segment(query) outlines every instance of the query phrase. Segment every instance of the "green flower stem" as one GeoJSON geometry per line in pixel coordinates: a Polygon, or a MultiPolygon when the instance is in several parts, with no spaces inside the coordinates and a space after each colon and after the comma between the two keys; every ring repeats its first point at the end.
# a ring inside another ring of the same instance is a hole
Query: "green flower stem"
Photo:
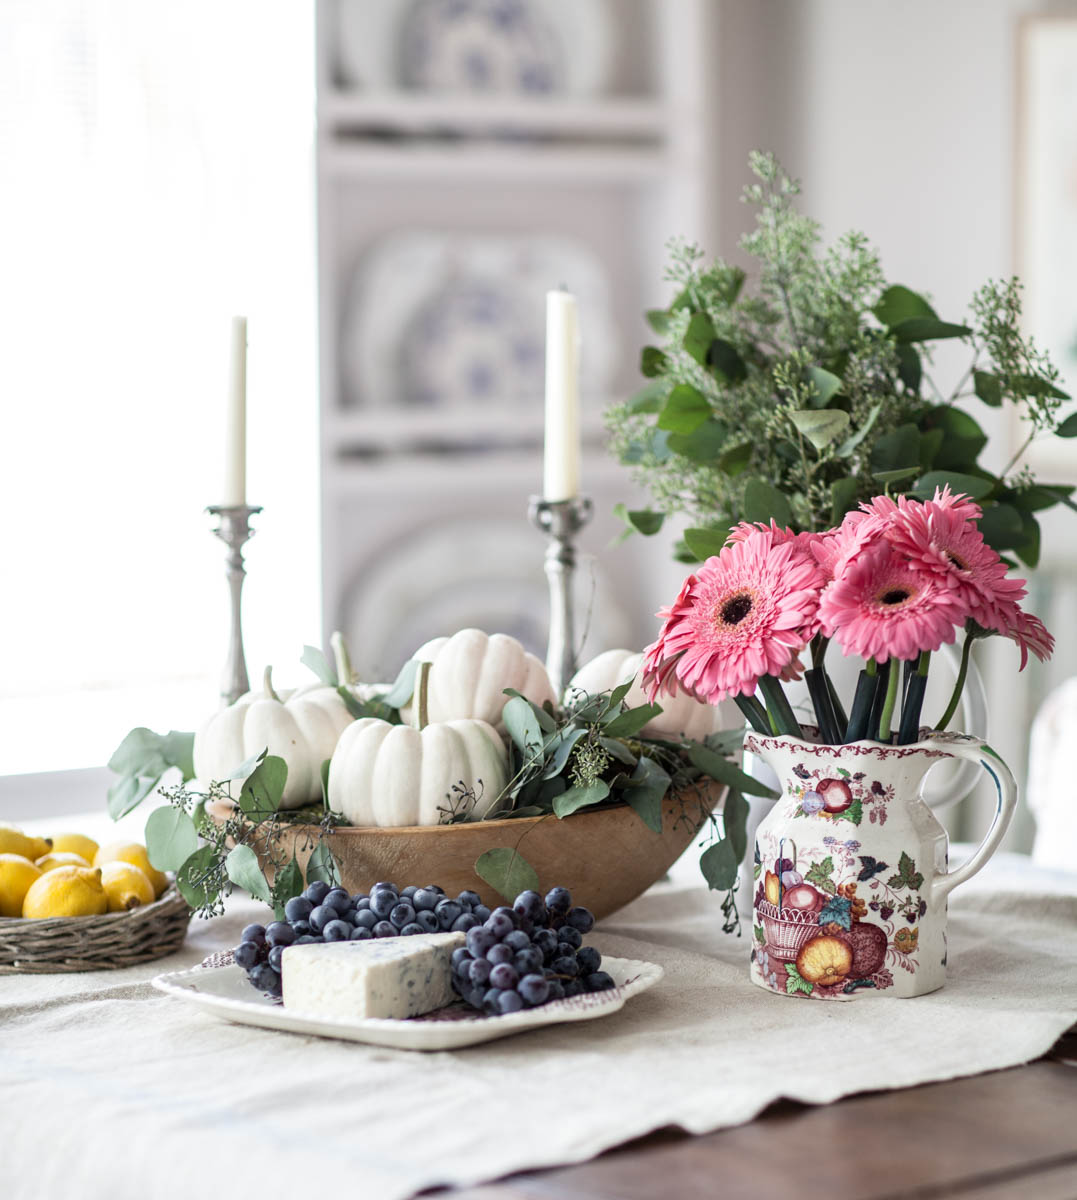
{"type": "Polygon", "coordinates": [[[832,679],[826,669],[822,667],[823,673],[830,696],[831,706],[838,726],[839,732],[845,729],[848,723],[848,717],[843,706],[837,689],[832,679]]]}
{"type": "Polygon", "coordinates": [[[877,673],[870,668],[875,667],[874,660],[870,660],[866,668],[860,672],[855,690],[851,714],[846,725],[845,739],[846,743],[862,740],[867,736],[870,714],[877,684],[877,673]]]}
{"type": "Polygon", "coordinates": [[[873,740],[877,739],[878,731],[881,721],[882,710],[885,700],[890,671],[893,660],[891,659],[886,662],[877,665],[877,675],[876,686],[867,729],[864,736],[873,740]]]}
{"type": "Polygon", "coordinates": [[[931,652],[926,650],[921,653],[914,673],[910,675],[903,706],[897,744],[910,744],[918,740],[921,712],[926,689],[931,652]]]}
{"type": "Polygon", "coordinates": [[[841,740],[836,718],[831,705],[831,699],[824,672],[821,668],[813,667],[805,673],[805,680],[816,716],[821,738],[824,742],[831,745],[838,744],[841,740]]]}
{"type": "Polygon", "coordinates": [[[892,659],[888,661],[887,685],[878,727],[878,741],[889,744],[891,737],[891,726],[901,673],[895,661],[892,659]]]}
{"type": "Polygon", "coordinates": [[[943,715],[934,727],[939,731],[944,731],[953,717],[960,701],[967,676],[973,640],[972,634],[966,634],[957,679],[948,705],[943,715]]]}
{"type": "Polygon", "coordinates": [[[763,694],[772,723],[776,726],[778,733],[800,738],[802,731],[790,704],[777,677],[768,675],[760,678],[759,687],[763,694]]]}
{"type": "Polygon", "coordinates": [[[771,731],[767,716],[766,710],[754,696],[738,695],[733,698],[749,725],[757,732],[767,736],[771,731]]]}

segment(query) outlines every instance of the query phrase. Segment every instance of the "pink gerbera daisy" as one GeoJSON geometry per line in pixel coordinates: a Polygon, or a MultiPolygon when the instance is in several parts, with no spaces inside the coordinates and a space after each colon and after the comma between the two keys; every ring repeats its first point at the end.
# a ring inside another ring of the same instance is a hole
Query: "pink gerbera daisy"
{"type": "Polygon", "coordinates": [[[945,505],[937,500],[905,506],[886,535],[896,550],[935,575],[942,584],[954,590],[972,618],[984,627],[995,628],[1005,624],[1017,602],[1025,595],[1024,580],[1008,577],[1008,569],[994,550],[987,544],[969,512],[981,513],[978,506],[945,505]]]}
{"type": "Polygon", "coordinates": [[[796,671],[795,658],[816,629],[819,595],[825,579],[815,563],[792,539],[775,545],[773,531],[753,531],[742,539],[726,545],[719,556],[711,558],[686,582],[673,606],[658,613],[666,619],[658,639],[645,653],[643,683],[652,700],[662,691],[675,695],[678,685],[705,702],[716,703],[731,696],[755,693],[759,677],[796,671]]]}
{"type": "Polygon", "coordinates": [[[844,652],[883,662],[890,658],[912,659],[924,650],[936,650],[945,642],[954,642],[957,627],[963,624],[969,613],[952,590],[939,583],[934,575],[897,554],[885,541],[866,547],[847,562],[841,573],[824,590],[818,611],[824,635],[836,637],[844,652]]]}

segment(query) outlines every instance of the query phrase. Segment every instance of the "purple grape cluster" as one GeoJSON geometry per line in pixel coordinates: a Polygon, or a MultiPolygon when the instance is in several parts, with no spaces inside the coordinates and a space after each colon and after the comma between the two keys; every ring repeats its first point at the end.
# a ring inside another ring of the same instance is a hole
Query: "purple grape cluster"
{"type": "Polygon", "coordinates": [[[468,1004],[490,1015],[506,1014],[569,996],[610,989],[616,985],[608,973],[600,970],[601,956],[593,946],[583,946],[583,936],[593,928],[595,918],[587,908],[573,906],[569,890],[557,886],[544,897],[533,891],[522,892],[511,907],[498,907],[481,923],[466,931],[466,946],[457,948],[452,954],[453,988],[468,1004]]]}
{"type": "Polygon", "coordinates": [[[392,883],[377,882],[369,894],[351,895],[344,889],[317,880],[285,904],[284,919],[267,925],[253,924],[245,927],[234,953],[235,962],[246,970],[251,983],[259,990],[279,998],[281,994],[281,959],[286,946],[445,932],[468,932],[490,918],[491,911],[474,891],[463,891],[453,900],[438,885],[408,886],[399,890],[392,883]]]}

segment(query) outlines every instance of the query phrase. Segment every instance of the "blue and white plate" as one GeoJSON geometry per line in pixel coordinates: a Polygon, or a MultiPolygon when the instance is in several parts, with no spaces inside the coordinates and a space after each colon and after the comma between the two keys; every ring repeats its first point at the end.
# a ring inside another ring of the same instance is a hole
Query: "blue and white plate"
{"type": "Polygon", "coordinates": [[[609,395],[618,348],[605,269],[594,251],[578,240],[552,235],[472,235],[446,232],[390,234],[358,261],[344,309],[340,352],[347,403],[364,409],[409,407],[473,410],[487,406],[533,406],[541,403],[544,385],[545,293],[563,282],[578,296],[580,310],[582,395],[603,400],[609,395]]]}
{"type": "Polygon", "coordinates": [[[612,59],[613,26],[606,0],[339,0],[337,24],[337,74],[345,86],[373,90],[403,88],[447,94],[556,95],[588,96],[600,93],[608,83],[612,59]]]}

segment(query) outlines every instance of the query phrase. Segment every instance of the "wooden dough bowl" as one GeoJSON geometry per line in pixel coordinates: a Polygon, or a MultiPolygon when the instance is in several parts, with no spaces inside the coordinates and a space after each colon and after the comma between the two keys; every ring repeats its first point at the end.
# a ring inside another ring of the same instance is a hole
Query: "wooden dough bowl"
{"type": "MultiPolygon", "coordinates": [[[[328,842],[341,870],[343,884],[351,893],[368,893],[377,881],[390,881],[401,887],[411,883],[440,885],[450,897],[468,889],[476,891],[491,908],[506,901],[474,873],[474,863],[485,851],[498,847],[516,848],[536,870],[542,890],[561,885],[570,889],[574,903],[588,907],[599,920],[629,903],[664,876],[694,839],[704,814],[720,806],[726,790],[715,784],[701,793],[695,788],[668,795],[663,804],[662,834],[653,833],[629,806],[621,805],[581,812],[561,820],[553,816],[482,821],[443,826],[337,828],[328,842]]],[[[304,872],[318,832],[316,826],[298,825],[284,833],[282,847],[293,850],[304,872]]]]}

